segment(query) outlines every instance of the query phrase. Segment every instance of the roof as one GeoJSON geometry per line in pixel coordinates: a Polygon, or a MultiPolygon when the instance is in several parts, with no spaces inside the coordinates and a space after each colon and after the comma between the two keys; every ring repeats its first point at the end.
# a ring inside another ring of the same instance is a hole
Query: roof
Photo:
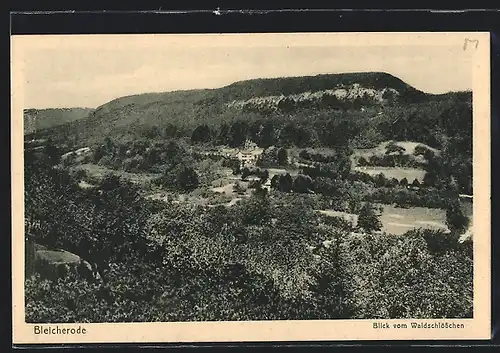
{"type": "Polygon", "coordinates": [[[237,152],[246,155],[254,155],[263,153],[263,149],[259,148],[260,149],[245,150],[241,150],[237,152]]]}

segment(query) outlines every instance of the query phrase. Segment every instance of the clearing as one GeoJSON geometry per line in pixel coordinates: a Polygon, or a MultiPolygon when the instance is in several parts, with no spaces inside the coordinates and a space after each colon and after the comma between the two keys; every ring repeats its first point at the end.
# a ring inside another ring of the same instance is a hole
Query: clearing
{"type": "Polygon", "coordinates": [[[82,164],[74,167],[74,170],[83,170],[90,176],[96,178],[101,179],[107,174],[112,174],[117,175],[134,183],[143,185],[148,182],[160,176],[160,174],[146,173],[133,173],[107,168],[107,167],[94,164],[82,164]]]}
{"type": "Polygon", "coordinates": [[[368,159],[370,156],[374,155],[381,156],[385,155],[387,146],[390,142],[394,142],[396,144],[402,147],[406,150],[403,154],[413,155],[415,150],[416,146],[421,145],[427,148],[436,154],[438,154],[440,151],[425,144],[411,141],[383,141],[377,146],[373,148],[363,149],[354,149],[354,155],[357,159],[362,156],[368,159]]]}
{"type": "Polygon", "coordinates": [[[402,234],[411,229],[418,228],[437,229],[447,231],[448,229],[445,223],[446,221],[446,211],[439,209],[434,209],[422,207],[414,207],[406,209],[402,208],[398,208],[390,205],[381,205],[384,209],[380,219],[383,225],[383,231],[393,234],[402,234]]]}
{"type": "Polygon", "coordinates": [[[395,178],[399,180],[406,178],[410,184],[415,178],[421,183],[426,173],[425,170],[414,168],[392,167],[358,167],[360,166],[352,168],[356,171],[362,172],[374,176],[383,173],[386,178],[395,178]]]}
{"type": "MultiPolygon", "coordinates": [[[[447,231],[448,229],[445,224],[446,218],[446,214],[444,210],[421,207],[414,207],[405,209],[396,207],[389,205],[376,205],[384,207],[380,219],[382,226],[382,231],[392,234],[399,235],[403,234],[409,230],[417,228],[435,229],[447,231]]],[[[339,217],[351,222],[355,227],[357,224],[358,215],[345,212],[330,210],[320,210],[319,212],[330,216],[339,217]]]]}

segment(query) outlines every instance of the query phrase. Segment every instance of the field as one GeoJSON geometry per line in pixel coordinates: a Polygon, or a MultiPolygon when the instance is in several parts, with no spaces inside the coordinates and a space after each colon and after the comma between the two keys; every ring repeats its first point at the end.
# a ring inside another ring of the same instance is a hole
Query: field
{"type": "Polygon", "coordinates": [[[383,212],[380,219],[383,225],[383,231],[393,234],[402,234],[411,229],[416,228],[422,228],[448,230],[445,223],[446,217],[445,211],[440,209],[433,209],[421,207],[414,207],[406,209],[396,207],[388,205],[383,205],[383,212]]]}
{"type": "MultiPolygon", "coordinates": [[[[447,230],[445,223],[446,216],[444,210],[419,207],[414,207],[406,209],[402,208],[398,208],[388,205],[378,205],[383,207],[383,211],[380,218],[383,227],[382,231],[392,234],[398,235],[403,234],[409,230],[417,228],[438,229],[447,230]]],[[[358,215],[329,210],[322,210],[319,212],[331,216],[340,217],[350,221],[356,226],[358,215]]]]}
{"type": "MultiPolygon", "coordinates": [[[[390,141],[384,141],[377,146],[373,148],[363,149],[355,149],[353,157],[357,158],[362,157],[368,158],[373,155],[382,156],[386,153],[386,148],[390,141]]],[[[439,150],[433,148],[427,145],[420,143],[409,141],[393,141],[398,145],[405,149],[404,154],[413,155],[415,150],[416,146],[420,145],[424,146],[429,149],[435,153],[439,153],[439,150]]]]}
{"type": "Polygon", "coordinates": [[[415,168],[387,167],[354,167],[354,170],[368,174],[373,176],[382,173],[384,174],[386,178],[395,178],[399,180],[406,178],[410,184],[414,179],[420,180],[418,182],[422,182],[426,172],[424,170],[415,168]]]}
{"type": "MultiPolygon", "coordinates": [[[[109,173],[121,176],[125,179],[137,184],[143,185],[150,181],[159,176],[159,175],[151,173],[131,173],[123,171],[119,171],[108,168],[103,166],[92,164],[85,164],[81,165],[74,166],[74,170],[83,170],[91,177],[100,179],[109,173]]],[[[88,183],[82,183],[82,187],[88,187],[88,183]]]]}

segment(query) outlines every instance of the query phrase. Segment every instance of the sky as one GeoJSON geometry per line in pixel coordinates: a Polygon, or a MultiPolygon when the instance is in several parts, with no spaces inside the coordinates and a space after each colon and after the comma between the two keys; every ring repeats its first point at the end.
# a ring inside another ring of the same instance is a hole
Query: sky
{"type": "Polygon", "coordinates": [[[15,39],[13,60],[22,60],[22,74],[25,108],[87,107],[95,108],[115,98],[139,93],[172,91],[199,88],[218,88],[238,81],[255,78],[314,75],[328,73],[383,71],[398,77],[418,89],[431,93],[439,93],[472,89],[472,57],[469,50],[463,50],[463,39],[443,37],[367,36],[331,35],[266,35],[256,34],[252,35],[193,35],[77,36],[43,36],[15,39]]]}

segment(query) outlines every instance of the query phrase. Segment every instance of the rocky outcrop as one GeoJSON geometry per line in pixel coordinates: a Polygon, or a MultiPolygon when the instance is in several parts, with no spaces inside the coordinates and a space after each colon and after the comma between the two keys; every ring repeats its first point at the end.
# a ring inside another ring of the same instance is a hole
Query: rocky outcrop
{"type": "Polygon", "coordinates": [[[323,104],[329,103],[335,105],[335,102],[353,102],[358,99],[362,99],[364,103],[372,105],[381,105],[392,102],[399,96],[399,92],[392,88],[386,88],[378,90],[370,88],[365,88],[358,84],[354,84],[349,86],[343,86],[336,88],[313,92],[305,92],[297,94],[274,96],[255,97],[244,100],[236,100],[227,104],[228,108],[247,109],[261,111],[275,111],[286,106],[293,107],[298,107],[306,105],[323,104]]]}
{"type": "Polygon", "coordinates": [[[92,266],[89,262],[74,254],[67,251],[58,249],[54,250],[49,250],[42,248],[38,248],[35,253],[35,262],[34,266],[35,272],[39,273],[44,278],[55,280],[66,277],[70,275],[75,275],[80,277],[89,281],[100,281],[100,277],[96,268],[92,266]]]}

